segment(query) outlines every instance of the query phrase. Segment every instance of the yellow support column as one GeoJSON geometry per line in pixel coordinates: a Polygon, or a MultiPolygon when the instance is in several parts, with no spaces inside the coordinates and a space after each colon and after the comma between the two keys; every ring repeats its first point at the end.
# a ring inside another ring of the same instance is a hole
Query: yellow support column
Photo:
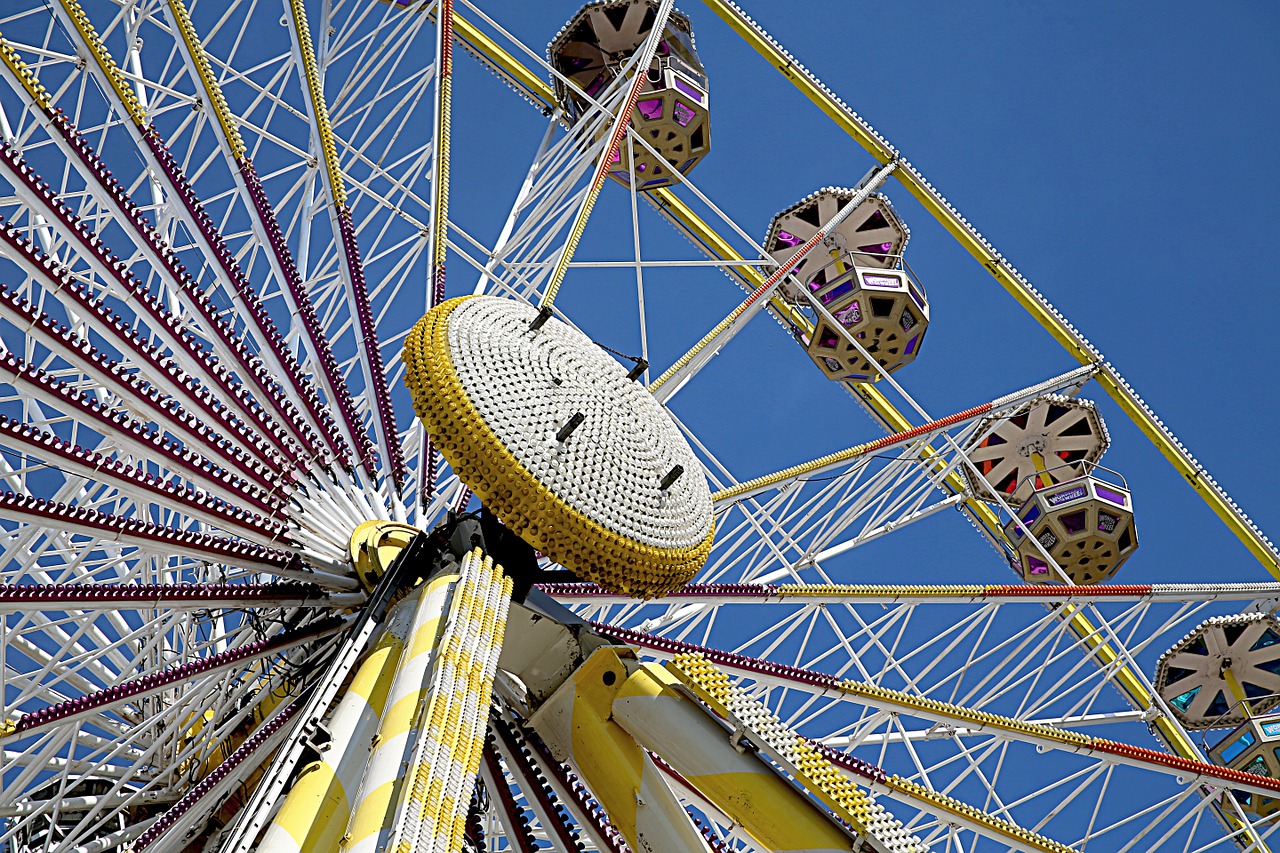
{"type": "Polygon", "coordinates": [[[513,586],[512,580],[477,548],[466,556],[436,660],[432,665],[425,701],[417,710],[411,761],[398,797],[387,849],[402,853],[461,853],[468,809],[484,744],[493,684],[513,586]]]}
{"type": "Polygon", "coordinates": [[[775,853],[813,853],[850,850],[851,838],[809,800],[751,754],[737,752],[718,723],[670,687],[678,681],[659,667],[643,664],[620,686],[610,707],[613,720],[646,749],[659,755],[703,796],[750,835],[762,848],[775,853]]]}
{"type": "Polygon", "coordinates": [[[407,634],[406,646],[399,660],[396,673],[346,832],[342,849],[348,853],[374,853],[384,850],[402,784],[405,767],[413,748],[410,738],[419,706],[427,691],[427,673],[435,657],[445,614],[450,603],[458,575],[449,574],[435,577],[422,588],[407,634]]]}
{"type": "Polygon", "coordinates": [[[660,851],[664,853],[709,853],[708,846],[642,746],[611,718],[614,696],[628,677],[627,667],[619,654],[634,655],[630,650],[609,647],[597,650],[535,713],[530,721],[557,759],[571,763],[608,814],[611,822],[634,851],[660,851]]]}
{"type": "Polygon", "coordinates": [[[378,728],[402,653],[411,618],[419,602],[418,594],[414,594],[394,606],[388,614],[386,627],[371,651],[360,664],[350,685],[326,723],[334,740],[319,760],[303,768],[258,848],[263,853],[336,853],[351,812],[351,799],[358,788],[369,758],[370,744],[378,728]]]}
{"type": "MultiPolygon", "coordinates": [[[[257,849],[266,853],[336,853],[351,814],[353,797],[359,788],[368,762],[371,746],[386,706],[413,617],[422,593],[418,589],[389,609],[381,634],[357,668],[351,682],[326,721],[332,740],[320,759],[303,768],[257,849]]],[[[349,541],[348,555],[355,572],[369,591],[373,588],[420,531],[407,525],[383,520],[371,520],[358,526],[349,541]]]]}

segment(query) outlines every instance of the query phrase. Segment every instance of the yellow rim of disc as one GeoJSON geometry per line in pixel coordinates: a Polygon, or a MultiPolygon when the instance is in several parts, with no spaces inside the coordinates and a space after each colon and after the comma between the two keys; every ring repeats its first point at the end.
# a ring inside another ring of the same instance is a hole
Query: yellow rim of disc
{"type": "Polygon", "coordinates": [[[417,412],[433,442],[462,481],[514,532],[549,558],[617,593],[645,598],[666,594],[688,583],[707,560],[714,539],[714,524],[700,543],[684,548],[665,548],[646,544],[608,529],[562,499],[539,481],[502,443],[474,406],[457,376],[448,343],[449,316],[471,296],[462,296],[443,302],[422,317],[407,336],[401,357],[406,367],[406,380],[417,412]]]}

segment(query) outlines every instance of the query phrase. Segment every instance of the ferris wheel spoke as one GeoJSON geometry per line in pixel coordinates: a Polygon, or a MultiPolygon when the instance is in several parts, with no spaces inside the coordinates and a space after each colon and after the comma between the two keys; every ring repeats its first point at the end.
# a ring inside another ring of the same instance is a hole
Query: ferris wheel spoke
{"type": "MultiPolygon", "coordinates": [[[[239,62],[239,52],[255,27],[277,22],[275,17],[265,19],[256,12],[257,5],[239,4],[211,29],[201,47],[211,71],[198,85],[207,90],[215,86],[222,100],[236,102],[235,124],[245,150],[231,168],[240,174],[248,193],[249,219],[260,223],[287,285],[282,292],[299,318],[291,334],[309,340],[318,361],[313,370],[339,414],[337,425],[365,461],[372,459],[366,421],[368,394],[359,402],[352,397],[350,371],[331,356],[344,345],[341,326],[349,321],[347,297],[336,276],[324,271],[337,261],[331,247],[318,241],[320,260],[314,261],[310,225],[314,169],[309,167],[307,116],[283,94],[296,82],[293,60],[288,52],[264,60],[256,56],[248,66],[239,62]],[[253,165],[255,161],[272,162],[274,169],[260,175],[253,165]],[[223,32],[222,22],[237,21],[238,30],[223,32]]],[[[183,47],[185,58],[194,55],[190,47],[183,47]]],[[[220,135],[219,144],[226,149],[225,132],[220,135]]]]}
{"type": "MultiPolygon", "coordinates": [[[[60,1],[53,10],[77,44],[93,58],[87,67],[117,110],[129,118],[122,124],[171,203],[169,209],[208,259],[214,260],[213,274],[238,316],[246,321],[260,347],[258,354],[278,378],[289,380],[285,386],[275,383],[240,354],[240,364],[250,379],[255,381],[264,401],[272,403],[296,436],[312,453],[319,452],[323,442],[335,443],[332,419],[321,407],[313,385],[302,376],[300,366],[284,346],[284,341],[258,299],[244,273],[197,196],[187,175],[150,119],[143,104],[113,59],[76,0],[60,1]],[[288,399],[296,394],[300,405],[296,406],[288,399]]],[[[189,307],[204,314],[205,322],[216,329],[219,325],[210,304],[193,298],[189,307]]],[[[177,260],[170,255],[169,262],[176,269],[177,260]]]]}
{"type": "Polygon", "coordinates": [[[7,678],[8,686],[17,691],[11,700],[6,698],[5,705],[15,707],[33,697],[55,704],[66,698],[67,690],[95,691],[104,683],[109,683],[122,671],[129,671],[130,663],[92,623],[85,623],[72,635],[60,625],[55,624],[42,614],[36,614],[31,620],[32,629],[24,632],[20,626],[7,630],[9,646],[7,666],[17,667],[20,656],[40,668],[29,672],[16,671],[7,678]],[[100,651],[103,660],[75,664],[76,658],[84,657],[87,651],[100,651]],[[74,662],[69,665],[57,655],[68,655],[74,662]],[[33,635],[44,644],[33,641],[29,635],[33,635]],[[45,646],[54,646],[55,651],[48,651],[45,646]],[[90,640],[84,641],[84,634],[89,634],[90,640]]]}
{"type": "MultiPolygon", "coordinates": [[[[1078,634],[1087,640],[1077,644],[1080,649],[1088,652],[1088,658],[1110,666],[1106,662],[1115,656],[1108,641],[1091,642],[1097,635],[1097,629],[1090,625],[1082,614],[1071,614],[1069,621],[1078,634]]],[[[1116,681],[1117,685],[1124,685],[1123,689],[1133,695],[1136,702],[1145,705],[1145,700],[1141,697],[1150,695],[1149,687],[1143,687],[1144,680],[1140,674],[1129,673],[1126,680],[1120,679],[1116,681]]],[[[1164,732],[1176,741],[1185,744],[1178,749],[1192,749],[1185,741],[1185,736],[1173,729],[1169,729],[1164,732]]],[[[1125,663],[1132,668],[1132,658],[1124,654],[1122,649],[1122,656],[1126,658],[1125,663]]],[[[949,440],[948,444],[957,450],[954,440],[949,440]]],[[[958,453],[957,458],[964,462],[963,454],[958,453]]],[[[948,484],[956,489],[960,484],[948,484]]],[[[1164,721],[1158,721],[1161,726],[1166,725],[1164,721]]]]}
{"type": "MultiPolygon", "coordinates": [[[[613,158],[620,157],[620,145],[628,129],[629,123],[647,77],[646,72],[654,57],[673,7],[671,0],[660,0],[649,34],[645,36],[629,61],[630,68],[624,68],[617,78],[618,90],[627,92],[626,98],[610,122],[607,134],[608,142],[599,152],[593,180],[577,211],[563,247],[557,254],[555,265],[544,291],[541,304],[543,308],[550,308],[556,296],[598,196],[610,172],[613,158]],[[628,70],[632,79],[627,87],[622,86],[628,77],[628,70]]],[[[587,126],[590,120],[585,116],[579,123],[587,126]]]]}
{"type": "Polygon", "coordinates": [[[509,775],[504,772],[495,749],[490,743],[485,750],[481,767],[480,779],[491,800],[496,800],[494,811],[497,823],[509,847],[521,853],[536,853],[538,848],[535,836],[537,818],[518,802],[513,786],[518,786],[513,773],[509,775]]]}
{"type": "MultiPolygon", "coordinates": [[[[98,397],[109,392],[133,412],[150,412],[158,422],[171,425],[171,433],[181,435],[206,456],[207,469],[238,470],[252,478],[256,493],[275,489],[281,480],[279,470],[226,446],[231,444],[179,405],[161,398],[150,384],[124,374],[119,363],[99,355],[87,341],[71,334],[44,315],[25,311],[29,303],[9,299],[12,294],[0,288],[0,316],[12,321],[28,320],[27,333],[31,341],[47,345],[51,351],[50,366],[54,367],[64,359],[85,375],[85,380],[75,383],[81,396],[98,397]]],[[[143,477],[140,471],[130,471],[107,457],[84,450],[84,438],[79,447],[64,442],[47,429],[38,429],[0,415],[5,443],[31,451],[34,456],[53,455],[72,468],[87,466],[90,462],[79,457],[93,456],[92,465],[80,473],[87,478],[94,478],[99,465],[106,466],[97,478],[114,476],[119,485],[143,477]]],[[[54,375],[51,369],[36,369],[28,364],[16,371],[15,388],[29,380],[54,375]]],[[[253,521],[243,520],[242,524],[260,534],[279,535],[278,522],[259,517],[253,521]]],[[[169,492],[168,499],[180,498],[183,487],[170,484],[166,489],[156,483],[142,482],[139,487],[161,494],[169,492]]],[[[57,399],[65,408],[66,396],[57,399]]],[[[8,367],[19,368],[17,360],[8,367]]]]}
{"type": "Polygon", "coordinates": [[[157,430],[143,426],[140,422],[118,411],[110,412],[89,394],[84,393],[71,383],[52,378],[54,372],[35,367],[6,353],[0,357],[0,375],[20,396],[43,404],[109,440],[112,446],[138,459],[156,458],[196,486],[216,494],[224,492],[265,515],[275,515],[283,502],[283,497],[263,481],[257,483],[246,480],[172,441],[162,438],[157,430]]]}
{"type": "Polygon", "coordinates": [[[270,499],[283,479],[280,470],[243,453],[227,449],[223,440],[180,405],[162,399],[148,384],[126,373],[117,362],[98,355],[87,341],[66,332],[45,317],[30,315],[29,342],[48,344],[52,354],[41,367],[9,356],[0,367],[0,372],[17,392],[66,412],[87,428],[95,430],[124,450],[136,444],[139,440],[166,452],[173,469],[189,468],[188,478],[225,478],[229,492],[240,492],[243,499],[265,510],[280,501],[270,499]],[[137,420],[124,417],[119,411],[107,412],[103,402],[108,391],[120,400],[120,409],[141,413],[137,420]],[[58,374],[66,375],[57,362],[64,359],[85,375],[84,381],[54,379],[58,374]],[[186,447],[140,425],[150,419],[164,425],[168,433],[182,437],[186,447]],[[245,474],[244,479],[225,476],[231,469],[245,474]]]}
{"type": "Polygon", "coordinates": [[[995,410],[997,419],[1018,411],[1044,392],[1043,383],[1022,391],[898,434],[892,435],[720,490],[713,495],[718,507],[777,488],[790,491],[789,501],[806,489],[809,481],[819,482],[818,494],[806,500],[803,513],[792,511],[773,523],[797,532],[809,528],[806,544],[801,548],[807,562],[817,563],[964,499],[964,492],[957,492],[925,509],[923,502],[934,488],[953,493],[952,479],[965,460],[967,450],[977,444],[974,424],[995,410]],[[886,452],[892,452],[895,458],[864,486],[862,510],[850,491],[872,460],[886,452]],[[849,526],[864,510],[872,513],[859,535],[832,548],[836,534],[849,526]],[[815,511],[825,500],[833,503],[825,527],[813,530],[815,511]],[[934,450],[935,441],[953,427],[960,427],[948,436],[948,450],[934,450]],[[894,490],[907,490],[890,499],[894,490]]]}
{"type": "MultiPolygon", "coordinates": [[[[987,679],[978,683],[960,702],[978,702],[978,708],[996,701],[1000,705],[1016,700],[1009,690],[1020,685],[1021,695],[1056,696],[1055,706],[1065,712],[1064,722],[1086,718],[1092,712],[1089,706],[1101,698],[1098,689],[1104,681],[1117,677],[1115,672],[1105,674],[1089,666],[1073,648],[1073,642],[1051,647],[1041,641],[1038,652],[1024,640],[1020,643],[1003,640],[979,655],[969,654],[966,666],[990,667],[996,654],[1003,655],[1005,662],[996,669],[1007,669],[1007,674],[994,682],[987,679]],[[1047,668],[1062,673],[1057,683],[1041,685],[1031,674],[1047,668]],[[1071,694],[1081,697],[1074,708],[1067,708],[1071,694]]],[[[914,640],[908,640],[912,652],[900,662],[905,663],[913,657],[931,662],[911,683],[926,687],[926,695],[945,694],[953,682],[958,688],[960,681],[954,671],[935,684],[926,684],[919,679],[939,661],[947,661],[954,652],[935,649],[914,640]]],[[[964,624],[972,625],[972,619],[961,617],[960,626],[949,631],[941,630],[942,636],[963,638],[964,624]]],[[[815,660],[819,661],[830,655],[830,638],[814,637],[816,648],[825,650],[815,660]]],[[[1041,706],[1023,699],[1018,714],[1037,713],[1041,706]]],[[[1182,621],[1170,628],[1175,631],[1199,614],[1193,611],[1183,613],[1182,621]]],[[[1040,624],[1046,629],[1059,624],[1053,614],[1046,614],[1040,624]]],[[[851,651],[851,659],[874,660],[867,656],[867,648],[851,651]]],[[[860,632],[839,628],[833,632],[857,640],[860,632]]],[[[1054,627],[1047,635],[1061,635],[1061,627],[1054,627]]],[[[940,629],[936,621],[930,621],[931,630],[940,629]]],[[[712,595],[726,595],[725,590],[715,590],[712,595]]],[[[861,633],[870,628],[864,623],[861,633]]],[[[1023,631],[1028,640],[1033,634],[1023,631]]]]}
{"type": "Polygon", "coordinates": [[[165,610],[204,610],[212,608],[238,608],[251,606],[276,607],[324,607],[341,608],[356,604],[363,597],[358,594],[326,592],[314,585],[290,581],[271,583],[103,583],[85,584],[0,584],[0,612],[24,612],[35,606],[44,606],[61,611],[69,608],[118,610],[127,605],[146,605],[165,610]]]}
{"type": "MultiPolygon", "coordinates": [[[[16,178],[15,185],[29,188],[28,198],[36,214],[50,221],[62,222],[69,233],[77,235],[80,245],[73,249],[101,280],[141,310],[139,318],[170,347],[186,370],[218,388],[237,416],[237,421],[261,427],[256,441],[237,436],[242,445],[269,460],[275,455],[258,445],[262,435],[272,438],[276,452],[287,452],[287,446],[279,436],[270,417],[248,402],[243,391],[233,386],[223,370],[216,369],[192,334],[178,327],[176,317],[153,297],[141,283],[64,204],[40,189],[39,177],[10,151],[0,152],[0,160],[16,178]]],[[[218,404],[201,391],[198,382],[191,388],[183,373],[166,370],[161,357],[84,286],[73,280],[70,271],[35,247],[8,222],[2,232],[9,249],[5,253],[36,278],[43,279],[74,315],[70,319],[89,323],[128,357],[147,366],[145,376],[156,381],[156,386],[218,416],[218,404]]],[[[251,375],[258,377],[259,394],[268,381],[243,347],[222,324],[211,326],[221,333],[213,351],[227,362],[237,363],[251,375]]],[[[18,304],[9,310],[28,314],[34,309],[18,304]]],[[[245,430],[233,421],[229,432],[234,435],[245,430]]],[[[211,316],[212,305],[205,306],[204,313],[211,316]]],[[[195,287],[188,277],[188,287],[195,287]]]]}
{"type": "Polygon", "coordinates": [[[267,719],[209,774],[188,790],[164,813],[155,819],[138,838],[133,849],[139,851],[148,849],[156,840],[170,833],[181,837],[207,817],[229,793],[242,785],[247,771],[259,764],[282,740],[289,724],[302,706],[298,701],[292,701],[267,719]]]}
{"type": "Polygon", "coordinates": [[[33,366],[8,354],[0,355],[0,377],[18,393],[67,413],[72,419],[110,440],[115,446],[137,458],[157,457],[195,486],[217,494],[225,492],[265,515],[275,515],[284,499],[266,485],[250,482],[208,461],[198,454],[160,436],[158,432],[119,412],[110,413],[89,395],[84,394],[69,383],[52,378],[51,372],[33,366]]]}
{"type": "Polygon", "coordinates": [[[341,589],[355,589],[359,583],[336,563],[327,567],[330,571],[318,570],[307,565],[294,553],[201,532],[173,528],[88,508],[10,492],[0,492],[0,518],[21,524],[32,530],[42,528],[54,533],[100,537],[121,546],[128,546],[145,550],[162,549],[215,563],[225,563],[246,570],[276,575],[280,577],[315,582],[341,589]]]}
{"type": "Polygon", "coordinates": [[[497,790],[507,812],[504,825],[509,843],[523,851],[539,850],[536,835],[573,850],[580,842],[580,835],[562,819],[556,807],[559,801],[549,782],[534,762],[531,750],[512,733],[504,732],[497,721],[490,726],[489,742],[481,776],[488,790],[497,790]],[[513,797],[513,787],[519,790],[524,806],[520,806],[513,797]],[[503,774],[503,764],[508,772],[503,774]],[[508,788],[507,778],[512,781],[508,788]]]}
{"type": "MultiPolygon", "coordinates": [[[[775,604],[804,602],[829,605],[864,603],[877,605],[933,602],[979,604],[994,599],[1009,599],[1030,603],[1046,604],[1129,601],[1156,602],[1189,606],[1193,603],[1217,601],[1248,602],[1263,601],[1280,593],[1280,583],[1170,584],[1149,584],[1074,586],[1051,584],[894,585],[888,584],[787,584],[757,583],[711,584],[694,582],[664,597],[663,602],[704,601],[713,606],[775,604]]],[[[624,604],[632,600],[591,583],[540,583],[538,587],[563,603],[593,602],[597,607],[624,604]]],[[[1189,618],[1185,610],[1174,618],[1162,624],[1155,633],[1161,637],[1189,618]]]]}
{"type": "MultiPolygon", "coordinates": [[[[398,440],[399,433],[388,390],[379,339],[369,301],[369,295],[355,229],[325,98],[323,79],[317,62],[305,12],[298,0],[291,0],[284,4],[292,43],[296,72],[308,96],[304,101],[311,125],[312,143],[319,152],[322,168],[318,172],[329,203],[328,210],[342,279],[355,325],[357,346],[366,356],[361,362],[365,376],[365,385],[371,395],[374,414],[373,425],[379,453],[390,464],[391,480],[398,492],[407,480],[406,464],[398,440]]],[[[376,469],[372,458],[363,458],[363,466],[370,477],[376,478],[376,469]]]]}
{"type": "Polygon", "coordinates": [[[101,714],[136,699],[140,699],[179,683],[224,671],[233,667],[304,644],[316,642],[346,626],[341,617],[327,617],[308,627],[287,630],[270,639],[257,641],[169,667],[155,674],[123,682],[83,696],[72,698],[23,715],[11,723],[7,737],[20,737],[56,726],[62,726],[101,714]]]}
{"type": "MultiPolygon", "coordinates": [[[[784,511],[773,498],[760,503],[774,511],[774,524],[789,531],[802,550],[803,558],[791,567],[799,571],[805,563],[815,564],[912,522],[945,506],[955,505],[956,500],[943,494],[941,502],[926,510],[923,504],[936,494],[941,481],[957,467],[957,462],[944,463],[934,456],[930,465],[919,464],[930,457],[930,440],[920,439],[899,446],[888,462],[872,449],[859,454],[850,465],[847,460],[834,461],[811,474],[796,472],[784,487],[791,506],[784,511]],[[833,547],[832,542],[857,521],[862,521],[862,528],[852,539],[833,547]]],[[[737,497],[732,486],[716,495],[727,495],[736,504],[737,497]]],[[[742,512],[752,514],[751,506],[742,506],[742,512]]]]}
{"type": "Polygon", "coordinates": [[[291,312],[300,318],[302,332],[321,369],[315,373],[327,396],[337,407],[341,416],[338,425],[348,446],[358,446],[358,420],[350,391],[336,365],[331,346],[319,324],[314,305],[305,289],[293,257],[269,200],[217,80],[191,18],[182,0],[167,5],[168,16],[182,37],[176,41],[176,49],[181,55],[189,77],[196,81],[207,96],[215,115],[218,147],[228,165],[241,197],[247,198],[252,227],[258,244],[270,247],[266,257],[275,280],[284,283],[282,290],[291,312]]]}
{"type": "MultiPolygon", "coordinates": [[[[958,503],[960,497],[947,497],[926,507],[925,503],[938,486],[955,468],[957,463],[945,464],[936,457],[921,452],[931,450],[933,435],[913,436],[910,442],[898,441],[893,460],[873,469],[880,448],[865,446],[843,458],[839,453],[822,459],[820,469],[807,476],[803,465],[786,471],[783,491],[759,504],[748,495],[744,503],[732,487],[716,494],[729,496],[731,510],[721,510],[721,539],[702,578],[703,582],[725,581],[724,572],[753,549],[767,562],[751,562],[737,570],[739,582],[765,582],[777,579],[779,572],[801,579],[798,572],[935,512],[958,503]],[[786,532],[777,545],[789,549],[791,554],[776,553],[783,568],[767,573],[772,557],[761,549],[751,530],[758,530],[761,538],[770,542],[780,533],[786,532]],[[859,520],[863,528],[854,538],[833,546],[834,539],[859,520]],[[726,520],[740,510],[745,520],[735,528],[727,527],[726,520]],[[932,460],[921,466],[921,459],[932,460]]],[[[772,488],[765,477],[744,485],[757,485],[756,493],[772,488]]],[[[963,444],[966,432],[956,434],[963,444]]]]}
{"type": "Polygon", "coordinates": [[[211,501],[191,487],[170,481],[162,481],[142,470],[104,455],[64,441],[50,431],[25,425],[0,414],[0,444],[17,452],[56,466],[64,472],[99,482],[129,497],[137,504],[154,503],[166,507],[169,511],[265,547],[279,547],[286,538],[289,529],[281,520],[239,507],[224,500],[211,501]]]}
{"type": "MultiPolygon", "coordinates": [[[[95,450],[85,430],[73,431],[70,442],[53,433],[59,419],[29,420],[25,425],[7,416],[0,416],[0,448],[25,466],[9,468],[16,516],[8,516],[27,525],[32,534],[42,525],[29,510],[42,505],[55,514],[57,507],[69,507],[100,516],[99,521],[124,528],[134,524],[155,524],[170,531],[165,536],[189,536],[201,532],[188,530],[193,520],[232,534],[236,539],[223,539],[230,547],[238,540],[266,553],[292,547],[293,537],[277,509],[246,508],[231,501],[213,497],[223,491],[208,493],[172,480],[173,474],[160,467],[160,477],[148,470],[146,452],[136,457],[120,453],[113,439],[104,438],[95,450]],[[50,501],[43,501],[31,492],[46,492],[47,475],[55,471],[64,476],[64,485],[50,501]],[[24,485],[29,473],[40,475],[36,484],[24,485]]],[[[6,559],[19,559],[26,544],[22,539],[11,539],[5,547],[6,559]]],[[[76,571],[92,577],[94,561],[79,562],[76,571]]],[[[87,534],[91,526],[82,525],[61,531],[87,534]]],[[[322,566],[332,559],[318,553],[314,557],[322,566]]],[[[165,449],[165,445],[154,445],[150,453],[165,449]]]]}
{"type": "MultiPolygon", "coordinates": [[[[240,677],[257,675],[252,669],[238,675],[212,677],[170,696],[171,701],[162,707],[143,700],[125,709],[120,715],[88,717],[55,728],[6,736],[7,743],[22,748],[12,754],[23,757],[18,763],[29,768],[68,763],[60,759],[70,738],[79,746],[70,752],[110,770],[107,776],[121,783],[139,781],[155,786],[167,787],[178,780],[174,776],[186,773],[183,765],[194,759],[205,760],[230,730],[219,733],[191,722],[207,710],[224,711],[228,702],[240,703],[236,718],[226,725],[238,726],[243,716],[254,712],[259,696],[231,689],[240,677]]],[[[21,780],[11,783],[15,791],[21,788],[21,780]]]]}
{"type": "MultiPolygon", "coordinates": [[[[225,744],[246,726],[270,715],[271,709],[279,700],[272,698],[288,678],[289,669],[281,669],[287,658],[277,657],[276,662],[264,668],[262,659],[226,676],[213,675],[185,690],[177,699],[160,706],[154,716],[141,716],[118,744],[103,740],[92,754],[101,754],[106,761],[134,742],[146,750],[132,762],[134,771],[168,763],[169,770],[147,782],[135,793],[135,798],[145,802],[148,798],[137,796],[158,785],[163,789],[182,784],[192,762],[207,765],[206,770],[223,766],[214,759],[220,749],[231,758],[224,764],[233,765],[235,756],[225,744]],[[202,716],[219,720],[216,726],[192,726],[191,720],[202,716]],[[162,759],[159,750],[173,751],[162,759]],[[255,694],[246,691],[260,687],[255,694]]],[[[135,773],[119,774],[116,787],[133,782],[135,773]]],[[[312,651],[306,646],[299,646],[303,651],[296,664],[305,666],[312,651]]],[[[206,775],[206,782],[225,776],[235,768],[229,765],[226,770],[206,775]]],[[[330,633],[335,629],[331,620],[327,629],[323,620],[315,626],[318,634],[330,633]]],[[[241,647],[253,652],[257,647],[251,643],[241,647]]],[[[82,824],[94,816],[92,811],[82,819],[82,824]]],[[[73,731],[82,733],[81,727],[73,727],[73,731]]],[[[160,671],[161,676],[174,669],[160,671]]]]}

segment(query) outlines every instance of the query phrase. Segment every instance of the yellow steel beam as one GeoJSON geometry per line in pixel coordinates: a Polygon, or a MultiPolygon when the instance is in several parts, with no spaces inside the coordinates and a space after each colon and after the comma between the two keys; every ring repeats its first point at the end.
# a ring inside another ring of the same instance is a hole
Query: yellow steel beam
{"type": "Polygon", "coordinates": [[[455,13],[453,18],[455,34],[467,50],[493,69],[507,78],[508,82],[522,90],[527,95],[538,101],[549,110],[554,108],[556,102],[553,90],[549,83],[500,47],[497,43],[464,17],[455,13]]]}
{"type": "Polygon", "coordinates": [[[33,72],[4,38],[0,36],[0,60],[8,67],[28,93],[36,106],[43,110],[52,109],[52,101],[47,90],[39,81],[33,72]]]}
{"type": "Polygon", "coordinates": [[[246,156],[247,148],[239,132],[237,124],[213,72],[201,42],[183,0],[169,0],[169,6],[178,31],[194,66],[199,83],[203,89],[234,158],[238,161],[246,156]]]}
{"type": "Polygon", "coordinates": [[[628,664],[635,654],[631,650],[613,645],[595,650],[540,707],[529,719],[556,759],[568,762],[582,778],[632,850],[675,851],[682,853],[711,853],[644,746],[613,718],[612,706],[622,686],[628,681],[628,664]]]}
{"type": "MultiPolygon", "coordinates": [[[[449,199],[452,84],[454,17],[452,0],[441,0],[440,11],[437,17],[440,34],[437,62],[437,111],[436,146],[432,192],[433,204],[431,213],[432,235],[431,280],[439,283],[437,296],[442,295],[444,283],[444,269],[447,250],[448,204],[449,199]]],[[[432,297],[433,308],[436,297],[432,297]]]]}
{"type": "Polygon", "coordinates": [[[303,80],[308,96],[320,146],[321,160],[326,172],[331,199],[338,210],[346,207],[346,192],[331,124],[305,9],[302,0],[289,0],[289,8],[298,43],[298,49],[303,67],[303,80]]]}
{"type": "Polygon", "coordinates": [[[149,121],[146,111],[122,71],[106,48],[89,18],[77,0],[59,0],[60,6],[90,53],[92,58],[101,71],[110,87],[114,90],[122,107],[134,124],[141,128],[145,128],[149,121]]]}
{"type": "Polygon", "coordinates": [[[685,698],[676,687],[680,682],[662,667],[651,664],[629,665],[630,676],[615,685],[608,697],[611,722],[625,730],[635,741],[665,762],[689,786],[756,841],[759,849],[779,853],[837,853],[850,850],[850,837],[818,803],[801,793],[751,751],[737,749],[737,744],[725,737],[723,729],[698,703],[685,698]]]}
{"type": "MultiPolygon", "coordinates": [[[[902,825],[892,818],[812,743],[786,726],[757,700],[749,697],[730,681],[726,674],[701,654],[680,653],[665,665],[666,670],[716,713],[752,736],[783,768],[841,818],[894,851],[924,850],[902,825]]],[[[872,773],[872,778],[862,780],[875,793],[886,793],[895,799],[921,802],[928,812],[959,823],[988,837],[1013,842],[1018,848],[1051,853],[1074,853],[1072,848],[907,779],[894,775],[872,773]]]]}

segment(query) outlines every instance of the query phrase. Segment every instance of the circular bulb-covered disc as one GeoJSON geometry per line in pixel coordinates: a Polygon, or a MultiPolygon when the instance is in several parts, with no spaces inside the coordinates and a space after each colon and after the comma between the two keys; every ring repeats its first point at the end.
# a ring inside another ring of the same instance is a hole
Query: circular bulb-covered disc
{"type": "Polygon", "coordinates": [[[624,368],[576,329],[553,318],[531,331],[537,310],[520,302],[489,296],[456,297],[432,309],[409,333],[402,355],[415,408],[433,442],[462,481],[512,530],[548,557],[612,591],[641,598],[661,595],[685,585],[706,562],[714,536],[710,492],[701,466],[669,416],[640,383],[628,380],[624,368]]]}

